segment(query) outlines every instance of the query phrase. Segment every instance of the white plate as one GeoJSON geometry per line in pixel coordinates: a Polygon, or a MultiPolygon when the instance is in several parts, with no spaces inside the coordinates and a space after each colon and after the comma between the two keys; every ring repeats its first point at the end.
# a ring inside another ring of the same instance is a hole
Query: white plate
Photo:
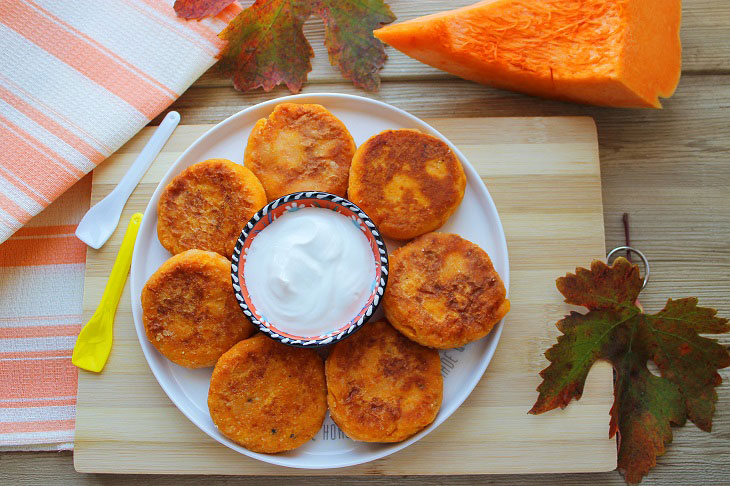
{"type": "MultiPolygon", "coordinates": [[[[141,291],[146,281],[170,255],[159,243],[156,232],[158,199],[162,190],[173,177],[192,164],[211,158],[226,158],[241,164],[247,138],[255,122],[269,115],[276,104],[287,101],[322,104],[344,122],[358,146],[371,136],[385,129],[416,128],[441,138],[448,143],[460,159],[467,176],[466,192],[462,204],[440,231],[456,233],[477,244],[487,251],[505,284],[509,289],[509,266],[505,236],[495,205],[476,171],[459,150],[432,127],[406,112],[381,102],[356,96],[339,94],[311,94],[279,98],[250,107],[216,125],[189,147],[164,176],[147,206],[135,246],[130,277],[132,308],[137,334],[145,356],[153,373],[163,389],[179,410],[204,432],[222,444],[245,455],[273,464],[298,468],[319,469],[343,467],[373,461],[398,451],[420,439],[440,425],[462,404],[481,378],[495,351],[502,329],[502,322],[486,337],[463,348],[441,352],[444,393],[443,404],[433,424],[408,440],[393,444],[377,444],[356,442],[346,438],[328,416],[322,429],[312,441],[295,450],[275,455],[254,453],[234,443],[218,432],[210,417],[207,405],[207,395],[212,368],[192,370],[177,366],[162,356],[147,339],[142,322],[141,291]]],[[[388,248],[391,252],[397,245],[389,241],[388,248]]]]}

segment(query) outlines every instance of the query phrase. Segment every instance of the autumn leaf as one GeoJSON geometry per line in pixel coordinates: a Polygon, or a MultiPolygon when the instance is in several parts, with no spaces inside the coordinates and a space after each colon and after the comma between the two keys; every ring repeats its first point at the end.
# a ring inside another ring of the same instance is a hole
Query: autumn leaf
{"type": "Polygon", "coordinates": [[[235,87],[240,90],[249,90],[261,87],[266,91],[270,91],[277,85],[283,83],[293,92],[299,92],[311,68],[310,59],[314,56],[314,52],[304,36],[302,28],[305,21],[311,14],[310,0],[258,0],[252,5],[243,11],[219,34],[220,38],[227,40],[228,44],[221,57],[220,66],[223,73],[232,76],[235,87]]]}
{"type": "Polygon", "coordinates": [[[727,319],[717,317],[714,309],[698,307],[696,298],[669,299],[663,310],[653,315],[645,314],[635,304],[642,285],[637,266],[620,257],[611,267],[599,261],[593,261],[590,271],[582,268],[557,280],[557,286],[567,303],[583,306],[590,310],[585,315],[574,311],[556,324],[563,334],[545,354],[551,364],[540,373],[543,380],[538,388],[539,396],[530,413],[539,414],[559,407],[564,409],[570,401],[581,397],[588,372],[595,361],[601,359],[612,363],[616,373],[614,388],[614,403],[610,413],[609,437],[618,434],[618,466],[628,483],[637,483],[656,463],[656,459],[672,439],[671,425],[683,425],[688,418],[703,430],[710,432],[717,399],[715,388],[722,382],[717,370],[730,365],[730,353],[715,340],[702,337],[698,333],[722,333],[730,331],[727,319]],[[655,363],[661,376],[654,376],[647,367],[649,360],[655,363]]]}
{"type": "Polygon", "coordinates": [[[215,16],[232,3],[235,0],[176,0],[173,7],[178,17],[189,19],[201,19],[210,16],[215,16]]]}
{"type": "Polygon", "coordinates": [[[315,55],[303,32],[304,22],[313,14],[321,17],[325,23],[325,40],[331,63],[337,66],[346,78],[352,80],[354,84],[369,90],[376,90],[379,86],[378,72],[386,58],[382,43],[374,38],[372,30],[396,18],[382,0],[258,0],[239,14],[219,36],[228,42],[221,56],[220,68],[224,74],[232,77],[235,87],[240,90],[249,90],[261,87],[267,92],[283,82],[292,92],[299,92],[311,68],[310,59],[315,55]]]}
{"type": "Polygon", "coordinates": [[[325,41],[331,65],[338,67],[345,78],[352,80],[355,85],[370,91],[376,91],[380,84],[378,72],[386,60],[383,44],[372,35],[372,31],[395,20],[395,16],[387,5],[380,0],[345,1],[341,0],[317,0],[313,2],[314,12],[324,20],[326,34],[325,41]]]}

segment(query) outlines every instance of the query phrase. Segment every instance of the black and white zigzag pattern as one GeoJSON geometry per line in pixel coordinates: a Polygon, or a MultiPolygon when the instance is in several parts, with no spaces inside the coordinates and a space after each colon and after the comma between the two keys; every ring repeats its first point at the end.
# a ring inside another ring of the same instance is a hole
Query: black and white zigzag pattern
{"type": "Polygon", "coordinates": [[[244,227],[237,241],[232,258],[231,275],[235,296],[244,314],[260,331],[285,344],[302,347],[314,347],[326,345],[339,341],[360,328],[372,315],[378,307],[382,299],[388,278],[388,258],[386,246],[376,226],[372,221],[357,205],[346,199],[330,193],[310,191],[289,194],[270,202],[255,214],[244,227]],[[381,277],[375,289],[375,295],[372,302],[362,317],[345,329],[337,334],[334,332],[320,336],[310,340],[292,339],[278,334],[267,327],[254,315],[245,301],[242,294],[238,274],[241,252],[245,241],[257,222],[261,219],[266,217],[270,211],[290,201],[312,198],[331,201],[348,209],[358,216],[362,222],[366,225],[376,241],[380,255],[381,271],[381,277]]]}

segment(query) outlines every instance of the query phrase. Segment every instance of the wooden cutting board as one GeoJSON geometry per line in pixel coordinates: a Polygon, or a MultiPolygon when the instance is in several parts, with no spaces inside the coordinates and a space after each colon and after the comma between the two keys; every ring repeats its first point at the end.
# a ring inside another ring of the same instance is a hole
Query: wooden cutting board
{"type": "MultiPolygon", "coordinates": [[[[79,378],[74,463],[80,472],[280,475],[439,474],[584,472],[612,470],[616,465],[616,443],[608,438],[609,411],[612,400],[612,374],[610,366],[601,362],[590,372],[583,399],[564,409],[537,416],[527,414],[535,400],[540,371],[548,364],[542,353],[553,344],[558,333],[554,323],[570,310],[554,286],[555,278],[605,256],[604,229],[597,138],[593,119],[582,117],[555,117],[551,118],[479,118],[426,120],[461,149],[482,177],[496,203],[505,228],[510,255],[512,308],[496,353],[483,378],[466,402],[443,424],[424,439],[399,452],[374,462],[344,469],[300,470],[270,465],[236,453],[206,436],[174,407],[151,374],[134,331],[128,287],[122,297],[114,326],[115,341],[109,362],[101,375],[80,371],[79,378]]],[[[158,182],[182,152],[211,126],[180,126],[130,199],[116,233],[101,250],[88,250],[84,300],[84,311],[89,317],[98,304],[131,213],[143,211],[158,182]]],[[[93,172],[92,204],[97,202],[113,188],[154,131],[148,127],[93,172]]]]}

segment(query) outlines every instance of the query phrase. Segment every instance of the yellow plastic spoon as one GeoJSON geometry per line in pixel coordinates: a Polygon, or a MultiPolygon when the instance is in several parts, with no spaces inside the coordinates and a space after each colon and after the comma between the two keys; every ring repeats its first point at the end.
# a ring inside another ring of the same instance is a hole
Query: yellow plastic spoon
{"type": "Polygon", "coordinates": [[[104,367],[111,350],[113,335],[113,324],[116,311],[129,272],[135,242],[143,216],[141,213],[136,213],[131,218],[98,308],[81,331],[76,341],[72,357],[72,362],[75,366],[89,371],[100,372],[104,367]]]}

